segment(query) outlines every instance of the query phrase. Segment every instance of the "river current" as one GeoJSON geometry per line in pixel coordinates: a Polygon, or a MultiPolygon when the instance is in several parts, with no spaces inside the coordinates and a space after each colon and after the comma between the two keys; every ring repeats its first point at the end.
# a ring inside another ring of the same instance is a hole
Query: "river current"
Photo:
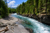
{"type": "Polygon", "coordinates": [[[50,26],[44,24],[34,19],[26,17],[19,15],[18,16],[15,12],[13,15],[12,13],[12,16],[18,18],[22,20],[30,23],[30,25],[25,24],[25,26],[29,27],[29,28],[33,29],[34,33],[50,33],[50,26]]]}

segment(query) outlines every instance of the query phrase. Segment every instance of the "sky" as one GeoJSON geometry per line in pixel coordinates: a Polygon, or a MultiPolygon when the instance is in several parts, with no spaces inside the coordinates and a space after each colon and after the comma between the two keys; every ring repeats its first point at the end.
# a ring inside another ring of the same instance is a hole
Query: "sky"
{"type": "Polygon", "coordinates": [[[21,4],[23,3],[21,2],[26,2],[28,0],[7,0],[8,6],[8,7],[15,8],[21,4]]]}

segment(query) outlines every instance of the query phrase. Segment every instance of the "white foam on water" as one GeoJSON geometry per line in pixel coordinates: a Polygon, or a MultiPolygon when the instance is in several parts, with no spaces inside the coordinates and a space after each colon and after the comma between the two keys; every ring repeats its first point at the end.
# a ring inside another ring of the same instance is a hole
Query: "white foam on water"
{"type": "MultiPolygon", "coordinates": [[[[29,18],[28,19],[32,24],[35,28],[32,30],[36,30],[34,31],[37,33],[50,33],[50,31],[48,31],[48,26],[45,25],[33,19],[29,18]],[[37,28],[36,29],[36,27],[37,27],[37,28]],[[37,31],[38,32],[36,32],[36,31],[37,31]]],[[[49,27],[49,29],[50,29],[50,28],[49,27]]]]}
{"type": "Polygon", "coordinates": [[[17,15],[17,13],[13,13],[15,14],[11,14],[13,15],[17,15]]]}
{"type": "Polygon", "coordinates": [[[50,32],[46,31],[42,32],[45,33],[50,33],[50,32]]]}

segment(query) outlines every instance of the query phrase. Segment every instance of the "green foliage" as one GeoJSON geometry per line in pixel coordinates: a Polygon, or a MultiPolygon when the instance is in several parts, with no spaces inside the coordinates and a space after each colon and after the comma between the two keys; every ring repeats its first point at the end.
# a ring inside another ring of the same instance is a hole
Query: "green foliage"
{"type": "Polygon", "coordinates": [[[9,12],[10,13],[15,13],[16,11],[16,9],[14,8],[8,8],[9,12]]]}
{"type": "Polygon", "coordinates": [[[43,12],[45,9],[46,12],[49,12],[50,8],[50,4],[49,6],[50,0],[28,0],[28,1],[24,3],[24,2],[17,7],[16,9],[17,13],[22,14],[33,14],[38,15],[38,14],[43,12]],[[46,2],[47,2],[47,3],[46,4],[46,2]],[[47,5],[47,6],[46,7],[46,5],[47,5]],[[47,10],[48,10],[49,11],[47,11],[47,10]]]}
{"type": "Polygon", "coordinates": [[[7,6],[3,0],[0,0],[0,14],[3,18],[9,15],[8,7],[7,6]]]}
{"type": "Polygon", "coordinates": [[[22,14],[34,14],[34,13],[37,14],[37,10],[36,13],[35,12],[36,5],[36,1],[34,0],[28,0],[28,1],[24,3],[24,2],[17,7],[16,9],[17,13],[22,14]]]}
{"type": "Polygon", "coordinates": [[[0,15],[0,20],[2,18],[0,15]]]}
{"type": "Polygon", "coordinates": [[[26,0],[28,1],[24,3],[24,2],[17,7],[16,9],[14,8],[8,8],[6,4],[8,3],[4,4],[6,3],[2,0],[0,0],[0,15],[3,17],[5,17],[9,15],[9,13],[15,13],[15,12],[19,14],[26,15],[30,15],[28,14],[33,15],[35,15],[33,14],[38,15],[39,13],[43,13],[43,11],[48,12],[46,13],[50,13],[50,0],[26,0]]]}

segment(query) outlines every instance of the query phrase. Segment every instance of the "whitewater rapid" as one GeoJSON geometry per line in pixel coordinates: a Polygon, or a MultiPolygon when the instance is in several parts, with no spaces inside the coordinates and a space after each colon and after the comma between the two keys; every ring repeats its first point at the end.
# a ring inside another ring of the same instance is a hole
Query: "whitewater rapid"
{"type": "Polygon", "coordinates": [[[33,19],[26,17],[19,15],[18,16],[15,12],[13,15],[12,13],[12,16],[23,20],[26,21],[30,22],[32,26],[32,28],[34,32],[35,33],[50,33],[50,26],[44,24],[34,19],[33,19]]]}

